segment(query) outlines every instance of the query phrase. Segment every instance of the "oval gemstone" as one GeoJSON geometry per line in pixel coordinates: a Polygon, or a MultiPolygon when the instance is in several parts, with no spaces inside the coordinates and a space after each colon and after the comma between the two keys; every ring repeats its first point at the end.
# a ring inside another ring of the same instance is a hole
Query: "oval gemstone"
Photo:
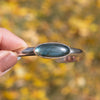
{"type": "Polygon", "coordinates": [[[55,43],[45,43],[47,44],[42,44],[36,47],[35,50],[35,54],[39,56],[46,57],[52,57],[52,58],[65,56],[65,55],[69,54],[70,51],[68,46],[64,45],[65,44],[55,43]]]}

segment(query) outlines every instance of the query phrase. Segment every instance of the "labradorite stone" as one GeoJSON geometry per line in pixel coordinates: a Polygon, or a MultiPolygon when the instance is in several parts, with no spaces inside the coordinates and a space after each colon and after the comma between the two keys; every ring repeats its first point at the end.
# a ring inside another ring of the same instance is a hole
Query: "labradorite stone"
{"type": "Polygon", "coordinates": [[[35,50],[36,55],[44,57],[61,57],[66,55],[69,54],[70,51],[68,47],[65,45],[58,43],[45,43],[47,44],[42,44],[36,47],[35,50]]]}

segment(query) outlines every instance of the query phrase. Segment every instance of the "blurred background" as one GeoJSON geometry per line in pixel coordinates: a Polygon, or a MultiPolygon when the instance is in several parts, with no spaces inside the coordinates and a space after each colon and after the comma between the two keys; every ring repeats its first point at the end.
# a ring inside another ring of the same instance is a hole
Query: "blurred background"
{"type": "Polygon", "coordinates": [[[69,46],[83,49],[85,52],[85,56],[83,60],[79,62],[75,63],[66,63],[68,64],[61,63],[57,63],[51,60],[38,57],[23,57],[12,69],[12,70],[0,78],[0,100],[100,100],[100,45],[97,43],[100,43],[100,0],[0,0],[0,27],[4,27],[26,41],[29,46],[35,46],[41,43],[50,42],[58,42],[63,43],[69,46]]]}

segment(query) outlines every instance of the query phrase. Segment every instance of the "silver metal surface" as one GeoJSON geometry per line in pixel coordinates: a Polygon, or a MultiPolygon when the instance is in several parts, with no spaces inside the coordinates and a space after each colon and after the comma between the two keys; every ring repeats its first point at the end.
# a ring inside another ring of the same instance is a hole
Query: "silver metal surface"
{"type": "MultiPolygon", "coordinates": [[[[69,54],[66,55],[61,57],[56,57],[54,58],[58,60],[57,61],[61,62],[59,61],[64,62],[69,62],[73,61],[71,62],[77,61],[75,59],[80,57],[80,56],[83,52],[83,50],[75,48],[71,48],[68,46],[64,44],[63,45],[67,46],[70,50],[69,54]]],[[[37,47],[29,47],[23,50],[19,53],[19,57],[26,56],[38,56],[35,52],[35,48],[37,47]]],[[[47,58],[51,59],[54,57],[48,57],[47,58]]],[[[45,58],[47,57],[39,56],[45,58]]],[[[47,43],[45,44],[49,44],[51,43],[47,43]]],[[[37,48],[39,46],[38,44],[37,48]]],[[[57,43],[60,44],[62,43],[57,43]]],[[[41,43],[41,45],[42,45],[42,44],[41,43]]]]}
{"type": "Polygon", "coordinates": [[[82,53],[83,51],[83,50],[75,48],[70,48],[70,53],[73,54],[75,53],[76,54],[82,53]]]}

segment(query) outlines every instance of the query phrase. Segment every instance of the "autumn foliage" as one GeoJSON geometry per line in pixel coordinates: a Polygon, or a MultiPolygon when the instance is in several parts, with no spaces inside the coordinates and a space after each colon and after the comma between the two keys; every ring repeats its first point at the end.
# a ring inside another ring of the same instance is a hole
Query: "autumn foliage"
{"type": "Polygon", "coordinates": [[[50,42],[60,42],[72,47],[81,48],[85,53],[84,59],[79,62],[73,63],[57,63],[52,60],[39,57],[23,57],[12,69],[12,70],[2,77],[0,77],[0,100],[100,100],[100,44],[99,46],[100,40],[100,0],[0,0],[0,27],[4,27],[23,39],[27,42],[29,46],[35,46],[41,43],[50,42]]]}

